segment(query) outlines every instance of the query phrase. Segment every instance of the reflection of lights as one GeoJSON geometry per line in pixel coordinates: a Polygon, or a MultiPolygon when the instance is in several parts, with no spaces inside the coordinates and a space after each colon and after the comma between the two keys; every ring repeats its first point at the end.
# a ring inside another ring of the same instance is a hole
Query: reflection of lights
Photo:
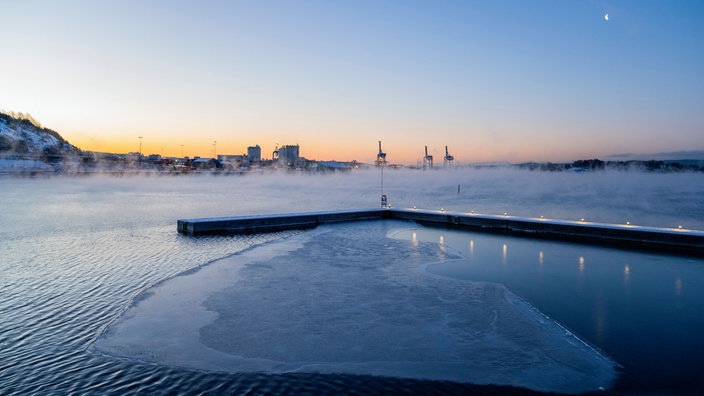
{"type": "Polygon", "coordinates": [[[444,245],[444,235],[440,235],[439,241],[440,245],[444,245]]]}
{"type": "Polygon", "coordinates": [[[677,296],[679,296],[681,295],[682,283],[681,278],[677,277],[675,280],[675,292],[677,296]]]}
{"type": "Polygon", "coordinates": [[[630,273],[630,269],[628,264],[626,264],[624,269],[624,273],[627,277],[630,273]]]}
{"type": "Polygon", "coordinates": [[[474,241],[472,240],[470,240],[470,245],[469,243],[470,250],[470,254],[473,254],[474,246],[474,241]]]}
{"type": "Polygon", "coordinates": [[[412,244],[415,248],[416,247],[419,245],[416,232],[413,232],[412,235],[412,244]]]}
{"type": "Polygon", "coordinates": [[[594,306],[595,331],[595,335],[597,340],[601,341],[605,334],[608,329],[607,326],[608,324],[606,320],[607,318],[607,305],[606,300],[600,292],[596,297],[596,300],[594,306]]]}
{"type": "Polygon", "coordinates": [[[580,256],[579,259],[579,269],[581,273],[584,269],[584,264],[585,262],[584,257],[580,256]]]}
{"type": "Polygon", "coordinates": [[[502,251],[502,259],[504,263],[505,263],[507,256],[507,244],[503,244],[502,251]]]}
{"type": "Polygon", "coordinates": [[[541,264],[542,265],[544,261],[544,255],[543,251],[540,251],[539,254],[539,264],[541,264]]]}

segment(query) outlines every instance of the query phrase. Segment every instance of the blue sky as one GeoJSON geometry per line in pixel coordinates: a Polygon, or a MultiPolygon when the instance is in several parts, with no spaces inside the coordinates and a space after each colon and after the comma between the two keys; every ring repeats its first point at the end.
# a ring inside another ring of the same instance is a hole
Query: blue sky
{"type": "Polygon", "coordinates": [[[248,145],[259,144],[267,154],[278,144],[301,144],[301,154],[309,158],[372,161],[380,139],[392,162],[416,163],[427,144],[430,152],[442,156],[446,144],[458,161],[556,161],[598,157],[624,152],[641,153],[703,149],[704,113],[704,3],[697,1],[88,1],[5,1],[0,26],[3,48],[0,64],[0,109],[27,112],[83,149],[120,152],[137,151],[141,135],[145,152],[180,156],[182,144],[186,155],[235,154],[245,152],[248,145]]]}

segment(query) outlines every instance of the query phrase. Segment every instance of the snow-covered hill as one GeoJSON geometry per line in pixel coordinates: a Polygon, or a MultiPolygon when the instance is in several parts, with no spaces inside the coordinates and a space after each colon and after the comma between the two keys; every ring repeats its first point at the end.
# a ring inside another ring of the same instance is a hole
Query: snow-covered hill
{"type": "Polygon", "coordinates": [[[50,129],[42,127],[31,116],[23,114],[7,114],[0,112],[0,175],[20,175],[53,172],[65,169],[67,164],[75,163],[80,150],[66,141],[60,134],[50,129]]]}
{"type": "Polygon", "coordinates": [[[18,118],[0,112],[0,156],[8,157],[9,156],[31,157],[49,159],[47,157],[69,155],[74,154],[80,151],[79,149],[69,143],[58,133],[50,129],[36,125],[30,119],[18,118]]]}

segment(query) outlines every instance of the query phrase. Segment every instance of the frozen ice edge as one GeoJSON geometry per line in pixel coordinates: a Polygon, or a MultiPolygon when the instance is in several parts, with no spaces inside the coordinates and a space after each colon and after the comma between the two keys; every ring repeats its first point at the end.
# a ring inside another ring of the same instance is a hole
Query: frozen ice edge
{"type": "MultiPolygon", "coordinates": [[[[267,263],[277,258],[302,259],[293,253],[303,248],[305,244],[329,233],[336,233],[351,227],[367,227],[363,223],[356,225],[331,225],[251,248],[167,280],[145,291],[124,314],[109,327],[93,346],[96,351],[113,356],[212,371],[281,373],[292,372],[341,373],[446,380],[484,384],[499,384],[519,386],[541,391],[553,391],[565,393],[580,393],[610,387],[616,375],[613,361],[501,285],[467,281],[449,280],[453,282],[461,282],[486,292],[488,286],[500,298],[491,302],[501,305],[504,298],[509,305],[509,316],[538,322],[539,334],[521,334],[520,325],[515,339],[507,339],[500,329],[481,340],[493,346],[527,350],[537,342],[539,348],[576,348],[580,358],[566,357],[562,350],[529,352],[520,355],[529,361],[518,361],[483,345],[477,345],[484,357],[453,360],[441,355],[423,355],[421,361],[371,359],[367,361],[351,361],[279,360],[228,352],[206,345],[214,340],[204,339],[202,330],[219,320],[225,308],[216,305],[216,311],[206,309],[205,301],[243,279],[241,270],[252,263],[267,263]],[[578,374],[580,364],[593,371],[585,375],[578,374]],[[548,341],[535,341],[544,337],[548,341]]],[[[444,260],[424,261],[414,269],[424,275],[449,281],[445,276],[428,273],[427,266],[453,258],[447,256],[444,260]]],[[[440,323],[437,338],[458,336],[456,330],[444,327],[446,323],[440,323]]],[[[408,229],[408,222],[383,225],[408,229]]],[[[420,328],[426,325],[421,321],[415,324],[420,328]]],[[[382,223],[372,223],[375,227],[382,227],[382,223]]],[[[446,345],[441,346],[453,348],[457,345],[446,345]]],[[[499,305],[498,310],[508,308],[499,305]]],[[[418,302],[411,297],[410,303],[418,302]]]]}

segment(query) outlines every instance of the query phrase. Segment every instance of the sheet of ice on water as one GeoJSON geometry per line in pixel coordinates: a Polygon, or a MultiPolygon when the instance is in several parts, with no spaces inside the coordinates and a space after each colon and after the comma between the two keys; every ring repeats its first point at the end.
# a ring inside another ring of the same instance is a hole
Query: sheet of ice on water
{"type": "Polygon", "coordinates": [[[161,283],[142,294],[120,320],[110,326],[94,346],[103,353],[160,363],[210,370],[236,372],[308,372],[361,374],[521,386],[537,390],[576,393],[610,387],[616,375],[613,362],[596,352],[501,285],[444,278],[426,273],[423,268],[431,263],[462,258],[444,245],[396,240],[386,235],[415,225],[390,221],[379,221],[324,226],[246,251],[161,283]]]}

